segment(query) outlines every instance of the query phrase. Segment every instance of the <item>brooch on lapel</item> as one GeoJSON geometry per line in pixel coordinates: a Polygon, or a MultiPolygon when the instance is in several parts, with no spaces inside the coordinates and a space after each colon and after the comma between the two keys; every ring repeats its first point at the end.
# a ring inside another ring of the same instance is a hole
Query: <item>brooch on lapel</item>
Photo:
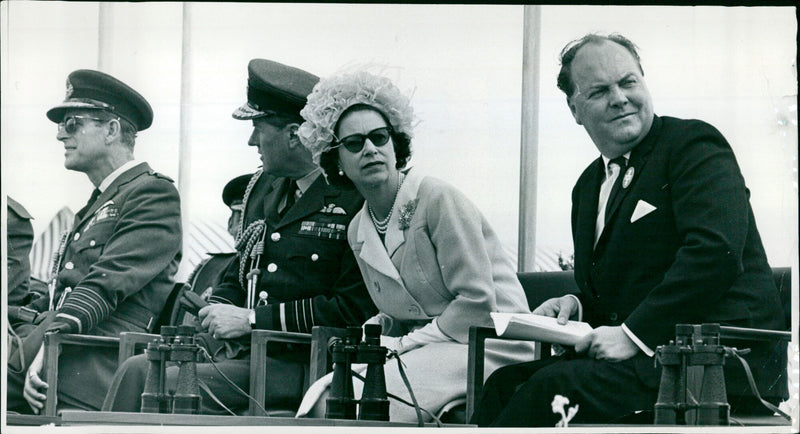
{"type": "Polygon", "coordinates": [[[347,215],[346,211],[342,208],[332,203],[325,206],[319,211],[325,214],[342,215],[347,215]]]}
{"type": "Polygon", "coordinates": [[[635,173],[635,169],[631,165],[627,170],[624,175],[622,182],[622,188],[625,189],[629,186],[633,178],[635,173]]]}
{"type": "Polygon", "coordinates": [[[413,199],[400,207],[399,210],[399,216],[398,218],[401,231],[410,227],[410,223],[412,219],[415,212],[418,201],[418,199],[413,199]]]}

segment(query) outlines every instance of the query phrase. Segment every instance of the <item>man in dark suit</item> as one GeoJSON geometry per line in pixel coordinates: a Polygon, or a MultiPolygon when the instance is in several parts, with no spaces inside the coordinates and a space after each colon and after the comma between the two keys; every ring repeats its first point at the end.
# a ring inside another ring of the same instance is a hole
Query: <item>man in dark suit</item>
{"type": "MultiPolygon", "coordinates": [[[[309,152],[299,141],[296,132],[302,120],[299,113],[318,78],[310,73],[269,60],[255,59],[249,63],[248,102],[233,113],[233,118],[252,121],[254,130],[247,144],[258,148],[263,168],[252,176],[245,190],[244,213],[237,241],[238,258],[225,270],[220,283],[213,288],[210,304],[199,311],[199,317],[208,334],[222,344],[215,354],[217,365],[241,390],[249,390],[249,343],[251,330],[259,329],[309,333],[314,325],[343,327],[360,325],[376,312],[347,241],[347,226],[364,201],[355,189],[339,189],[328,184],[309,152]]],[[[269,381],[267,389],[267,408],[294,410],[301,400],[303,383],[310,355],[306,350],[284,348],[270,353],[267,362],[269,381]]],[[[114,411],[139,411],[146,368],[143,357],[135,357],[126,362],[117,374],[120,385],[112,387],[103,408],[114,411]]],[[[248,399],[220,377],[210,364],[199,364],[197,377],[209,387],[202,390],[202,413],[223,413],[225,407],[240,412],[248,407],[248,399]]],[[[173,386],[176,370],[169,370],[167,386],[173,386]]]]}
{"type": "MultiPolygon", "coordinates": [[[[729,144],[715,128],[701,121],[655,116],[635,45],[621,35],[590,35],[569,43],[562,52],[558,87],[566,93],[568,105],[577,123],[582,124],[602,155],[583,172],[573,189],[572,226],[575,254],[575,277],[581,290],[580,297],[566,296],[546,301],[533,312],[558,318],[561,323],[581,317],[595,328],[565,356],[508,367],[492,375],[473,419],[481,425],[506,426],[553,426],[559,418],[550,407],[556,393],[580,406],[573,422],[604,423],[640,410],[652,410],[657,397],[660,369],[654,366],[654,350],[674,337],[676,324],[718,323],[744,327],[784,329],[781,307],[749,202],[749,194],[729,144]]],[[[753,348],[750,361],[761,394],[776,402],[785,394],[786,378],[776,379],[774,373],[786,370],[779,346],[749,342],[733,346],[753,348]]],[[[733,410],[746,405],[750,394],[740,365],[728,362],[726,371],[729,399],[733,410]]]]}
{"type": "MultiPolygon", "coordinates": [[[[173,276],[180,260],[182,240],[179,195],[171,180],[153,171],[147,163],[134,160],[133,151],[136,133],[149,127],[153,118],[152,109],[144,97],[124,83],[104,73],[91,70],[78,70],[68,75],[66,101],[47,112],[47,117],[58,125],[57,139],[65,145],[65,168],[85,173],[96,188],[87,205],[77,213],[72,229],[63,239],[54,268],[56,272],[51,287],[49,312],[41,315],[51,331],[116,337],[123,331],[146,332],[160,313],[173,286],[173,276]]],[[[116,350],[82,348],[78,351],[65,349],[59,360],[58,408],[99,409],[117,365],[116,350]]],[[[41,348],[25,372],[8,371],[8,409],[37,412],[44,407],[46,384],[41,378],[43,352],[41,348]]]]}

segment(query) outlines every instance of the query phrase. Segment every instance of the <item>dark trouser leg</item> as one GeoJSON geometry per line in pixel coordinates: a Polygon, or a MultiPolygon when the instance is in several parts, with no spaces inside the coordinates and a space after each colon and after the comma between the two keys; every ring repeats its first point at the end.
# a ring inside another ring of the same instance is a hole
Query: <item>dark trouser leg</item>
{"type": "Polygon", "coordinates": [[[148,368],[148,362],[146,356],[142,354],[128,358],[117,370],[105,398],[102,407],[102,411],[131,412],[139,412],[141,407],[141,395],[144,389],[145,382],[148,368]]]}
{"type": "Polygon", "coordinates": [[[583,358],[568,360],[560,359],[558,362],[536,367],[535,373],[517,390],[490,426],[554,426],[560,420],[560,416],[553,413],[551,403],[555,395],[566,396],[570,402],[567,408],[579,404],[579,410],[571,423],[607,423],[638,410],[651,410],[657,398],[657,388],[649,387],[639,380],[635,364],[647,361],[640,359],[646,356],[639,355],[631,359],[615,363],[583,358]]]}
{"type": "Polygon", "coordinates": [[[99,411],[118,366],[118,348],[91,348],[69,345],[63,347],[59,360],[58,385],[58,410],[75,409],[89,411],[99,411]]]}
{"type": "MultiPolygon", "coordinates": [[[[65,409],[77,409],[91,411],[98,411],[101,407],[102,401],[113,373],[116,369],[117,349],[94,348],[90,349],[77,346],[63,346],[59,361],[57,392],[58,402],[57,407],[59,411],[65,409]]],[[[9,410],[24,413],[31,413],[32,411],[23,396],[25,372],[17,374],[9,371],[7,378],[8,382],[7,401],[9,410]]],[[[40,376],[44,381],[46,375],[43,371],[40,376]]]]}
{"type": "Polygon", "coordinates": [[[508,403],[518,387],[534,374],[540,368],[559,359],[551,357],[543,360],[514,364],[497,369],[487,380],[484,386],[482,395],[476,403],[476,407],[470,422],[482,426],[489,426],[499,415],[508,403]]]}
{"type": "Polygon", "coordinates": [[[7,410],[23,414],[33,414],[33,411],[24,398],[23,394],[25,374],[26,376],[28,371],[24,371],[21,373],[15,373],[8,369],[7,376],[7,410]]]}
{"type": "MultiPolygon", "coordinates": [[[[268,378],[266,398],[266,409],[271,410],[296,409],[302,397],[302,389],[305,376],[306,366],[295,362],[271,358],[267,358],[267,368],[268,378]]],[[[238,414],[241,414],[248,409],[250,402],[248,398],[237,391],[210,363],[197,364],[198,379],[206,384],[211,391],[221,403],[238,414]]],[[[227,360],[216,363],[217,368],[243,391],[249,393],[250,371],[250,358],[245,359],[227,360]]],[[[202,404],[202,413],[207,414],[228,414],[228,413],[201,388],[202,404]]],[[[169,383],[173,385],[179,371],[176,367],[168,370],[169,383]]]]}
{"type": "MultiPolygon", "coordinates": [[[[218,370],[208,363],[197,363],[197,379],[206,384],[219,401],[233,411],[240,414],[250,406],[248,398],[237,392],[219,371],[224,374],[239,388],[245,392],[249,393],[250,358],[224,360],[216,363],[218,370]]],[[[103,404],[103,411],[140,412],[141,394],[144,389],[148,364],[145,355],[131,357],[123,363],[117,372],[103,404]]],[[[302,396],[302,389],[305,372],[303,365],[269,358],[267,368],[271,374],[267,394],[267,406],[274,408],[296,408],[302,396]]],[[[218,404],[201,387],[202,405],[201,414],[229,414],[218,404]]],[[[171,365],[167,370],[167,378],[164,386],[168,392],[174,392],[179,368],[171,365]]]]}

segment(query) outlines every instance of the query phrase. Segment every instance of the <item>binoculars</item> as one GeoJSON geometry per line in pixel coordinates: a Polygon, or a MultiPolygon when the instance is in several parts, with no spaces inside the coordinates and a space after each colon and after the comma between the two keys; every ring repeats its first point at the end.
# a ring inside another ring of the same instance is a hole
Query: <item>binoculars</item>
{"type": "Polygon", "coordinates": [[[720,324],[712,324],[692,325],[688,324],[676,324],[676,339],[656,349],[656,361],[662,365],[662,371],[657,402],[654,407],[655,417],[654,424],[687,425],[728,425],[730,409],[727,399],[723,370],[726,348],[720,344],[720,324]],[[691,390],[700,383],[699,396],[695,397],[691,390]]]}
{"type": "Polygon", "coordinates": [[[176,326],[162,326],[160,336],[147,345],[146,354],[148,361],[148,370],[145,383],[144,391],[141,396],[141,412],[150,413],[199,414],[202,398],[199,393],[199,387],[197,377],[196,364],[200,348],[194,341],[194,327],[190,325],[176,326]],[[165,387],[167,361],[176,362],[179,368],[178,378],[174,394],[169,394],[165,387]]]}
{"type": "Polygon", "coordinates": [[[364,328],[364,340],[361,342],[361,327],[346,327],[343,338],[332,338],[329,342],[329,348],[332,354],[333,368],[333,375],[329,397],[326,401],[326,419],[356,419],[356,407],[358,406],[358,420],[370,420],[389,421],[389,402],[387,396],[384,369],[388,352],[387,348],[380,345],[381,326],[376,324],[366,324],[364,328]],[[367,364],[367,368],[361,400],[355,400],[354,395],[352,377],[352,363],[367,364]]]}

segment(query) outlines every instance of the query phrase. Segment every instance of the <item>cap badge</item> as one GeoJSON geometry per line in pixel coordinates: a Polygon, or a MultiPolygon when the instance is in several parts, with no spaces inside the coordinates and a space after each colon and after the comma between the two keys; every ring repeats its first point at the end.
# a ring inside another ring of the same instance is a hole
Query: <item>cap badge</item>
{"type": "Polygon", "coordinates": [[[624,177],[622,181],[622,188],[625,189],[629,186],[634,176],[635,171],[634,167],[630,166],[627,170],[624,175],[624,177]]]}
{"type": "Polygon", "coordinates": [[[69,80],[70,79],[67,79],[66,84],[66,94],[65,98],[68,99],[72,96],[74,90],[73,86],[69,80]]]}

